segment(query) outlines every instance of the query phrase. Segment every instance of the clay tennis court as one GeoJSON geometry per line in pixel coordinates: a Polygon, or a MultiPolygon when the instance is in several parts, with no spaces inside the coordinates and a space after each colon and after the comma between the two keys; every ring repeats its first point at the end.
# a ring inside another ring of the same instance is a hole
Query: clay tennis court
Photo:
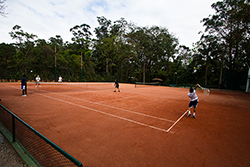
{"type": "Polygon", "coordinates": [[[187,96],[188,88],[179,88],[152,86],[150,87],[136,87],[132,84],[120,84],[121,92],[113,92],[113,87],[111,83],[102,88],[102,86],[95,83],[95,87],[88,86],[84,83],[41,84],[41,87],[35,87],[35,83],[28,83],[28,97],[21,97],[20,83],[0,83],[0,92],[1,104],[14,113],[57,145],[87,166],[94,167],[105,166],[123,167],[131,166],[141,167],[187,166],[250,166],[250,161],[249,157],[250,153],[250,94],[239,92],[212,90],[210,97],[203,94],[201,90],[197,90],[197,94],[199,98],[199,102],[195,118],[185,116],[189,100],[187,96]]]}

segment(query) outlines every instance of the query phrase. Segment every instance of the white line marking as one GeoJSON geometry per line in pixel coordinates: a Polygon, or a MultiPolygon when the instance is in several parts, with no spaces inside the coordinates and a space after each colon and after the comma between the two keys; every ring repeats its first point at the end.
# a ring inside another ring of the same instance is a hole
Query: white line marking
{"type": "Polygon", "coordinates": [[[98,102],[98,103],[102,103],[114,101],[126,99],[135,98],[133,97],[138,97],[140,95],[136,95],[134,96],[124,97],[122,98],[110,100],[107,100],[98,102]]]}
{"type": "Polygon", "coordinates": [[[164,132],[168,132],[167,130],[156,127],[149,125],[136,121],[129,119],[118,116],[108,113],[98,110],[87,107],[80,105],[70,102],[56,98],[42,94],[37,94],[48,98],[49,98],[59,101],[70,104],[76,106],[90,110],[100,113],[113,117],[124,120],[130,122],[143,126],[144,126],[154,129],[164,132]]]}
{"type": "Polygon", "coordinates": [[[42,91],[55,94],[69,98],[83,101],[94,104],[103,106],[116,109],[119,110],[120,110],[131,113],[147,117],[163,121],[170,122],[174,123],[176,121],[174,121],[167,119],[154,116],[153,116],[146,114],[140,113],[133,111],[125,109],[112,106],[103,104],[101,103],[94,102],[83,99],[73,97],[65,95],[59,93],[51,92],[43,90],[39,90],[42,91]]]}
{"type": "MultiPolygon", "coordinates": [[[[188,110],[176,121],[175,122],[168,130],[163,129],[149,125],[139,122],[125,118],[111,114],[103,112],[103,111],[98,110],[83,106],[73,103],[63,100],[59,99],[49,96],[42,94],[37,94],[39,95],[53,99],[59,101],[73,105],[83,108],[87,109],[100,113],[107,115],[124,120],[130,122],[140,125],[144,126],[161,131],[168,133],[169,133],[172,128],[181,120],[188,111],[188,110]]],[[[136,114],[152,117],[152,118],[165,120],[164,118],[160,118],[148,115],[135,112],[135,114],[136,114]]],[[[96,104],[98,104],[99,103],[92,102],[85,100],[84,101],[96,104]]],[[[60,94],[58,95],[60,95],[72,98],[72,97],[60,94]]],[[[133,113],[132,111],[127,110],[128,112],[132,112],[133,113]]],[[[106,106],[109,107],[113,107],[111,106],[106,106]]],[[[121,109],[121,110],[125,110],[126,111],[125,109],[121,109]]],[[[98,105],[102,105],[104,104],[100,104],[98,105]]],[[[16,86],[15,89],[17,89],[16,86]]],[[[50,91],[45,91],[48,92],[50,91]]],[[[84,99],[79,99],[82,100],[84,99]]],[[[170,121],[172,120],[167,120],[170,121]]],[[[30,92],[32,92],[31,90],[30,92]]],[[[51,93],[53,93],[52,91],[51,93]]],[[[58,94],[57,92],[56,94],[58,94]]],[[[115,106],[114,108],[116,108],[115,106]]]]}
{"type": "Polygon", "coordinates": [[[69,98],[81,100],[89,103],[100,105],[107,107],[116,109],[128,112],[139,115],[152,118],[168,122],[174,122],[174,121],[162,118],[149,115],[141,113],[140,113],[133,111],[117,107],[112,106],[99,103],[95,102],[93,102],[83,99],[76,98],[65,95],[61,95],[64,96],[69,97],[69,98]]]}
{"type": "Polygon", "coordinates": [[[167,131],[168,132],[177,124],[188,111],[188,110],[174,123],[167,131]]]}

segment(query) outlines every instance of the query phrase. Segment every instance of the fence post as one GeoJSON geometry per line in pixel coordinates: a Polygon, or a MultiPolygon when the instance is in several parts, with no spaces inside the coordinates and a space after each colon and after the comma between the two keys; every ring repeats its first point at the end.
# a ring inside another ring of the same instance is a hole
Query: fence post
{"type": "Polygon", "coordinates": [[[12,138],[14,144],[15,140],[15,118],[13,114],[12,117],[12,128],[13,140],[12,138]]]}

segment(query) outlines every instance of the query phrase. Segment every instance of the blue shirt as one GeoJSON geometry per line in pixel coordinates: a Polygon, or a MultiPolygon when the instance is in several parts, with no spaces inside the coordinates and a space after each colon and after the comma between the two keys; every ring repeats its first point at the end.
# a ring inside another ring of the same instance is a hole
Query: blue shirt
{"type": "Polygon", "coordinates": [[[21,86],[26,86],[26,79],[23,77],[21,80],[21,86]]]}

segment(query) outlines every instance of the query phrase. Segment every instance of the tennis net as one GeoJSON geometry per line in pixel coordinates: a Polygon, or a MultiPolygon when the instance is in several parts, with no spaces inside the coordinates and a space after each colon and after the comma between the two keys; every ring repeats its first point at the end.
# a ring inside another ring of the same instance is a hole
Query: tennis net
{"type": "Polygon", "coordinates": [[[135,88],[145,87],[152,86],[159,86],[162,84],[158,82],[136,82],[135,84],[135,88]]]}
{"type": "Polygon", "coordinates": [[[73,83],[69,82],[65,83],[42,82],[41,85],[42,90],[46,90],[50,92],[75,92],[86,91],[90,91],[105,90],[114,89],[114,83],[108,82],[81,82],[73,83]]]}

